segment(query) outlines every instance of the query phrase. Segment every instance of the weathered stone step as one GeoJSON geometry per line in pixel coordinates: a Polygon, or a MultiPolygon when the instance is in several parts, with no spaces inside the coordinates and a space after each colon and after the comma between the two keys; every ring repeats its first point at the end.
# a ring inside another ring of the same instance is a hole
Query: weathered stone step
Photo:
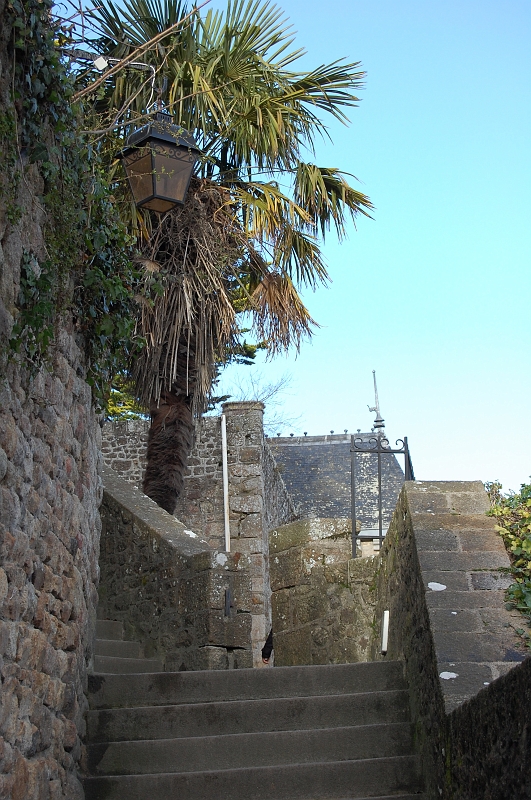
{"type": "Polygon", "coordinates": [[[163,666],[161,662],[155,659],[125,658],[101,655],[95,655],[94,662],[94,669],[96,673],[101,674],[126,675],[141,673],[155,673],[163,671],[163,666]]]}
{"type": "Polygon", "coordinates": [[[89,711],[87,717],[87,734],[89,742],[134,741],[145,739],[161,739],[213,735],[353,726],[407,721],[409,712],[407,691],[392,691],[307,697],[215,702],[149,707],[89,711]]]}
{"type": "Polygon", "coordinates": [[[139,643],[134,641],[112,640],[101,639],[97,638],[95,642],[95,656],[106,656],[122,658],[130,658],[137,659],[141,656],[139,643]]]}
{"type": "Polygon", "coordinates": [[[93,777],[84,780],[85,800],[176,800],[241,800],[246,797],[255,800],[329,800],[333,798],[372,798],[421,790],[422,786],[416,757],[410,756],[352,761],[286,765],[279,767],[264,767],[170,774],[93,777]]]}
{"type": "Polygon", "coordinates": [[[411,727],[409,723],[394,723],[385,725],[371,725],[352,727],[242,734],[128,742],[108,742],[88,746],[87,751],[87,770],[92,775],[117,775],[204,771],[207,765],[209,770],[214,770],[334,761],[339,761],[409,755],[412,751],[411,727]]]}
{"type": "Polygon", "coordinates": [[[96,622],[96,638],[109,640],[110,639],[119,640],[123,639],[123,626],[122,622],[98,619],[96,622]]]}
{"type": "Polygon", "coordinates": [[[92,708],[111,708],[166,705],[214,701],[306,696],[377,691],[405,688],[402,662],[383,662],[289,667],[276,667],[272,669],[245,669],[230,671],[221,670],[163,673],[156,675],[135,675],[125,680],[118,675],[89,676],[89,701],[92,708]]]}

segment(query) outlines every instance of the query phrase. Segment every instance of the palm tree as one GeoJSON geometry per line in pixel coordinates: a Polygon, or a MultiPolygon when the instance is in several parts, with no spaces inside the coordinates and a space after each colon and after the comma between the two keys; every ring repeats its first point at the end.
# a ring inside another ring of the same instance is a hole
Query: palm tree
{"type": "Polygon", "coordinates": [[[255,334],[266,342],[271,354],[299,343],[315,325],[297,290],[327,282],[328,277],[320,246],[332,226],[340,239],[345,235],[347,219],[371,212],[371,200],[348,184],[347,177],[336,167],[321,167],[304,158],[313,154],[316,137],[327,137],[326,115],[347,124],[346,111],[358,104],[356,95],[364,76],[359,64],[339,61],[308,71],[297,71],[294,64],[304,51],[292,49],[293,38],[279,8],[259,0],[229,0],[226,11],[190,12],[182,0],[126,0],[118,7],[110,0],[101,0],[92,18],[100,33],[96,46],[108,58],[123,59],[138,49],[156,77],[152,80],[140,69],[125,69],[106,80],[105,91],[90,98],[85,88],[85,114],[99,114],[100,126],[124,132],[144,116],[154,96],[179,125],[194,134],[203,154],[185,206],[162,215],[135,211],[130,222],[138,237],[147,285],[137,328],[147,343],[132,369],[138,396],[150,409],[152,417],[144,491],[171,513],[175,506],[192,438],[194,416],[202,413],[217,363],[228,355],[238,342],[237,312],[249,312],[255,334]],[[149,291],[155,274],[165,290],[160,295],[149,291]]]}

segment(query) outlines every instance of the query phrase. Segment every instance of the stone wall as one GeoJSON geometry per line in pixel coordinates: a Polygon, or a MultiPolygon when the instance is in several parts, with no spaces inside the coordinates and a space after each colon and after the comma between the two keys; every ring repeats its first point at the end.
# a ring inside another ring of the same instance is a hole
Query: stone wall
{"type": "Polygon", "coordinates": [[[147,441],[150,424],[149,420],[121,420],[116,422],[107,421],[103,427],[102,446],[102,451],[105,464],[111,468],[114,472],[140,489],[145,468],[145,459],[147,448],[147,441]]]}
{"type": "MultiPolygon", "coordinates": [[[[222,410],[226,414],[231,552],[245,554],[249,566],[252,589],[252,637],[255,667],[261,665],[261,650],[271,626],[268,544],[268,534],[271,528],[296,519],[296,510],[284,484],[263,432],[263,407],[261,403],[226,403],[222,410]]],[[[197,422],[193,449],[188,460],[183,490],[174,513],[187,527],[201,535],[213,549],[225,549],[221,433],[221,417],[205,417],[197,422]]],[[[106,463],[135,485],[140,486],[148,426],[142,421],[107,423],[104,430],[103,452],[106,463]]]]}
{"type": "Polygon", "coordinates": [[[123,621],[126,638],[141,642],[144,657],[160,657],[168,671],[252,667],[251,639],[252,605],[249,558],[239,553],[226,553],[213,550],[207,542],[105,466],[100,566],[101,572],[98,613],[101,618],[123,621]]]}
{"type": "Polygon", "coordinates": [[[374,588],[378,557],[351,559],[351,520],[312,519],[297,521],[271,531],[269,538],[275,665],[280,666],[315,664],[350,663],[370,660],[371,630],[376,599],[374,588]]]}
{"type": "Polygon", "coordinates": [[[531,784],[531,759],[530,752],[531,730],[531,658],[526,661],[492,683],[471,700],[463,704],[449,715],[446,797],[452,800],[469,800],[473,798],[503,798],[512,799],[529,797],[531,784]]]}
{"type": "MultiPolygon", "coordinates": [[[[98,570],[101,487],[98,470],[101,430],[91,405],[91,391],[84,379],[84,359],[67,321],[58,322],[47,368],[27,370],[18,360],[7,360],[20,283],[20,265],[24,249],[45,260],[46,252],[43,230],[47,219],[38,199],[44,188],[36,166],[26,164],[14,199],[22,214],[17,223],[9,220],[4,197],[0,197],[0,667],[1,681],[0,716],[0,797],[12,800],[75,800],[84,797],[76,773],[84,727],[86,672],[91,662],[98,570]]],[[[5,17],[5,3],[0,0],[0,116],[3,120],[11,101],[12,50],[7,44],[13,33],[5,17]]]]}
{"type": "MultiPolygon", "coordinates": [[[[75,774],[84,727],[86,667],[92,657],[91,646],[95,607],[99,529],[98,503],[101,496],[97,477],[99,426],[91,408],[91,391],[83,379],[83,359],[70,330],[59,330],[49,366],[32,375],[16,361],[8,362],[6,350],[16,311],[22,253],[24,248],[44,257],[43,214],[33,198],[43,189],[35,167],[29,167],[16,199],[23,212],[18,224],[10,224],[0,198],[0,564],[0,667],[2,681],[0,723],[0,797],[15,800],[83,797],[75,774]]],[[[6,54],[5,43],[0,40],[0,56],[6,54]]],[[[6,63],[0,74],[8,75],[6,63]]]]}
{"type": "MultiPolygon", "coordinates": [[[[495,687],[504,680],[501,676],[516,666],[524,657],[522,646],[514,630],[515,618],[504,606],[503,587],[507,585],[507,576],[500,571],[509,564],[492,519],[485,516],[488,501],[481,482],[417,482],[404,485],[382,552],[377,584],[378,598],[374,624],[373,659],[380,659],[380,626],[383,609],[390,609],[390,619],[388,659],[404,659],[417,740],[424,764],[429,798],[454,798],[449,763],[458,763],[460,743],[449,732],[449,719],[467,719],[467,712],[460,710],[465,702],[479,714],[485,685],[492,686],[492,697],[503,707],[504,694],[497,695],[495,687]]],[[[475,737],[487,746],[491,733],[481,726],[463,731],[465,739],[475,737]]],[[[513,795],[465,794],[457,797],[508,797],[513,795]]],[[[488,769],[488,759],[483,762],[488,769]]]]}

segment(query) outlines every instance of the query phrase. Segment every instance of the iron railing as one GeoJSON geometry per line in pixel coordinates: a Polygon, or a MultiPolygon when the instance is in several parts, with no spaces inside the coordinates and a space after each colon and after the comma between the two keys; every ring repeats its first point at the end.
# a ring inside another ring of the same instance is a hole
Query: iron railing
{"type": "Polygon", "coordinates": [[[388,440],[383,433],[380,431],[368,439],[360,436],[351,435],[351,506],[352,528],[352,557],[357,558],[357,542],[356,487],[356,454],[370,455],[375,454],[378,460],[378,514],[379,546],[382,547],[383,539],[382,487],[382,455],[395,454],[402,454],[405,458],[404,476],[406,481],[415,479],[407,437],[395,441],[396,448],[391,448],[388,440]]]}

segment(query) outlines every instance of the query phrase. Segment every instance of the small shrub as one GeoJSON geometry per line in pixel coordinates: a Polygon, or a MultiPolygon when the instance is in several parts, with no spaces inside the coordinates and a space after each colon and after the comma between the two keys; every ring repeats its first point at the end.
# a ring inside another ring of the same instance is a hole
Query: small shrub
{"type": "Polygon", "coordinates": [[[501,492],[501,484],[495,482],[486,486],[492,505],[488,514],[497,519],[496,529],[503,539],[512,562],[510,570],[516,580],[507,590],[506,595],[509,606],[515,608],[523,613],[531,625],[531,484],[522,484],[519,493],[503,496],[501,492]]]}

